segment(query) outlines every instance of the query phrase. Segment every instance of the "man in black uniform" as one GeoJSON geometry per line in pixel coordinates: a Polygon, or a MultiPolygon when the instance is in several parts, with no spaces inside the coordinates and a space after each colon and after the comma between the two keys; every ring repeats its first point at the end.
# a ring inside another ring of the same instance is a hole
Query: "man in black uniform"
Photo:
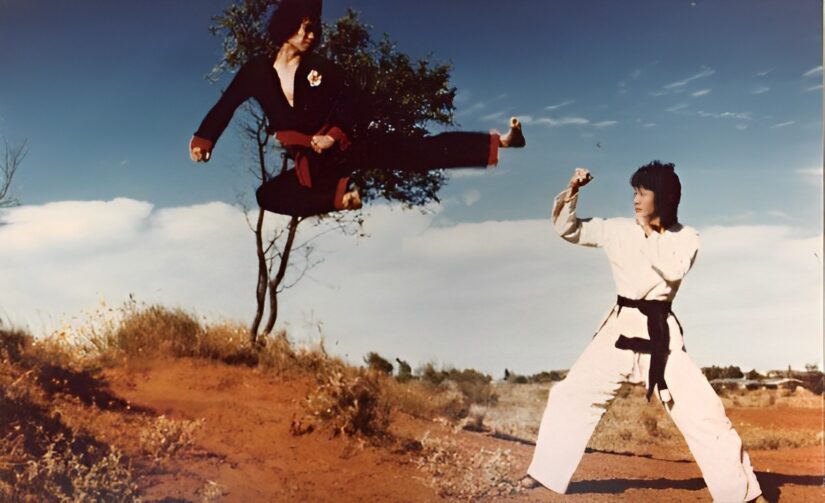
{"type": "Polygon", "coordinates": [[[346,83],[344,74],[335,64],[311,52],[320,40],[321,0],[284,0],[273,14],[267,31],[278,50],[276,55],[262,55],[252,58],[242,66],[215,106],[209,111],[190,142],[190,157],[197,162],[209,161],[214,146],[238,107],[249,98],[256,98],[267,118],[267,132],[274,135],[294,158],[294,168],[264,182],[256,194],[259,205],[267,210],[287,215],[308,216],[346,209],[356,209],[361,206],[360,195],[349,183],[350,176],[355,169],[377,169],[419,171],[450,168],[484,167],[497,164],[499,148],[520,147],[526,145],[519,122],[513,118],[508,134],[501,136],[496,133],[450,132],[414,139],[401,135],[385,135],[377,142],[364,142],[353,138],[353,127],[370,114],[354,99],[355,93],[346,83]]]}

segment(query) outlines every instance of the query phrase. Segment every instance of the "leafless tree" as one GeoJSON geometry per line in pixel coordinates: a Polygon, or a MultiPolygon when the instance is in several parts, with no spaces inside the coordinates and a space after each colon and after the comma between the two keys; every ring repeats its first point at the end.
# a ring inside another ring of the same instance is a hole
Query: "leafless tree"
{"type": "MultiPolygon", "coordinates": [[[[279,312],[279,294],[298,283],[314,265],[320,264],[321,260],[313,257],[313,242],[325,234],[336,231],[352,234],[360,232],[363,221],[360,212],[337,213],[319,217],[290,217],[287,223],[268,232],[265,225],[266,210],[258,207],[255,221],[251,221],[249,208],[242,203],[247,222],[255,237],[257,261],[256,312],[249,331],[250,339],[253,343],[272,334],[279,312]],[[313,228],[299,238],[298,228],[306,220],[313,228]],[[261,330],[261,324],[266,313],[268,319],[261,330]]],[[[276,169],[282,172],[288,168],[286,154],[273,148],[270,136],[266,132],[266,119],[259,107],[248,104],[243,106],[246,117],[240,128],[244,144],[252,146],[253,150],[248,169],[260,184],[274,176],[271,165],[277,165],[277,157],[273,160],[272,152],[280,152],[280,166],[276,169]]]]}
{"type": "Polygon", "coordinates": [[[18,146],[14,147],[4,140],[4,151],[2,159],[2,164],[0,164],[0,208],[12,207],[20,203],[11,191],[11,186],[14,176],[27,153],[26,142],[24,142],[18,146]]]}

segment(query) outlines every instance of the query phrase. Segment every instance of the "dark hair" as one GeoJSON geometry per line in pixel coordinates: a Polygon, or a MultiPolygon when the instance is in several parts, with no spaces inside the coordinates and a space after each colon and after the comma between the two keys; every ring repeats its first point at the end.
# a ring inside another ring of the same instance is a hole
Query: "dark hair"
{"type": "Polygon", "coordinates": [[[657,160],[638,168],[629,181],[633,188],[644,188],[654,192],[654,208],[661,221],[662,225],[666,230],[678,222],[678,207],[681,197],[681,183],[674,170],[676,166],[672,163],[664,164],[657,160]]]}
{"type": "Polygon", "coordinates": [[[322,8],[322,0],[282,0],[277,10],[273,12],[267,27],[267,32],[276,49],[281,47],[288,39],[298,32],[304,19],[310,19],[310,29],[315,35],[310,50],[314,49],[322,40],[321,14],[322,8]]]}

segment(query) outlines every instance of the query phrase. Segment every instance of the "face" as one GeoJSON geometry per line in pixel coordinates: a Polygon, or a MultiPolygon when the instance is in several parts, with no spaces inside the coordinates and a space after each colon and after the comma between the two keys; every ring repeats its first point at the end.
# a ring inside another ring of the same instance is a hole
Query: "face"
{"type": "Polygon", "coordinates": [[[298,52],[305,52],[309,50],[316,36],[314,32],[315,28],[311,20],[306,17],[302,22],[300,27],[296,33],[287,40],[287,43],[294,47],[298,52]]]}
{"type": "Polygon", "coordinates": [[[634,194],[633,201],[635,212],[637,218],[644,218],[651,219],[655,217],[656,215],[654,200],[655,193],[652,191],[643,187],[634,188],[634,194]]]}

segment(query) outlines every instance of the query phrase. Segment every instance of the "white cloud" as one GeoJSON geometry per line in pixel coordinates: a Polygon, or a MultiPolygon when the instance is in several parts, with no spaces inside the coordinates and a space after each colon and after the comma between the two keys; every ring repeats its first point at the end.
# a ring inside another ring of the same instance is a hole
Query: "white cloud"
{"type": "Polygon", "coordinates": [[[796,123],[796,121],[792,120],[791,121],[787,121],[775,124],[770,127],[775,128],[781,128],[786,127],[792,125],[796,123]]]}
{"type": "Polygon", "coordinates": [[[507,173],[508,170],[498,167],[493,167],[486,169],[477,169],[473,168],[463,169],[454,169],[446,170],[445,172],[450,179],[474,178],[488,176],[500,176],[507,173]]]}
{"type": "Polygon", "coordinates": [[[756,76],[761,77],[765,76],[772,72],[773,72],[774,69],[767,69],[769,70],[764,70],[760,71],[755,74],[756,76]]]}
{"type": "Polygon", "coordinates": [[[818,74],[822,74],[823,70],[823,66],[819,64],[819,66],[812,68],[804,73],[803,72],[803,77],[808,77],[813,76],[818,74]]]}
{"type": "Polygon", "coordinates": [[[482,121],[492,121],[501,119],[505,117],[506,112],[504,111],[499,111],[494,113],[486,115],[482,117],[481,118],[482,121]]]}
{"type": "MultiPolygon", "coordinates": [[[[424,214],[379,204],[368,209],[365,231],[372,237],[360,240],[330,232],[316,243],[323,262],[303,281],[282,296],[282,322],[298,340],[313,336],[304,322],[308,317],[323,321],[327,347],[357,363],[368,351],[406,359],[415,365],[431,360],[479,369],[499,376],[505,366],[523,373],[570,366],[589,341],[596,325],[615,299],[610,271],[601,251],[576,247],[558,239],[547,220],[494,221],[435,226],[441,207],[424,214]]],[[[94,306],[101,296],[116,304],[133,292],[139,300],[192,309],[213,318],[230,317],[248,322],[254,306],[255,250],[240,209],[221,203],[162,209],[140,201],[120,199],[104,202],[69,202],[9,209],[0,230],[1,315],[38,331],[61,318],[94,306]]],[[[696,266],[685,280],[675,308],[685,328],[687,347],[699,365],[736,364],[750,368],[797,367],[820,358],[822,339],[822,261],[822,235],[811,236],[789,226],[723,226],[700,229],[702,246],[696,266]],[[789,331],[794,334],[794,344],[786,344],[789,331]]],[[[301,232],[323,230],[308,225],[301,232]]]]}
{"type": "Polygon", "coordinates": [[[739,130],[744,130],[748,129],[749,125],[747,124],[738,124],[734,127],[739,130]]]}
{"type": "Polygon", "coordinates": [[[682,80],[670,83],[663,86],[663,89],[670,90],[686,86],[690,82],[699,79],[705,78],[715,74],[715,70],[707,67],[703,67],[701,71],[682,80]]]}
{"type": "MultiPolygon", "coordinates": [[[[501,94],[487,101],[477,102],[466,108],[461,108],[456,112],[455,116],[466,116],[474,114],[486,109],[489,105],[507,97],[507,94],[501,94]]],[[[460,104],[468,102],[469,97],[469,93],[463,93],[456,97],[456,103],[460,104]],[[458,100],[459,96],[461,96],[462,100],[458,100]]],[[[499,113],[504,114],[504,111],[499,113]]],[[[482,120],[486,120],[483,117],[482,120]]]]}
{"type": "Polygon", "coordinates": [[[817,84],[817,85],[806,87],[804,90],[804,92],[808,92],[815,91],[823,89],[823,84],[817,84]]]}
{"type": "Polygon", "coordinates": [[[796,173],[809,180],[817,181],[822,184],[823,178],[823,168],[821,165],[820,167],[802,168],[796,170],[796,173]]]}
{"type": "Polygon", "coordinates": [[[456,116],[470,115],[480,111],[486,108],[486,103],[475,103],[465,109],[462,109],[456,112],[456,116]]]}
{"type": "Polygon", "coordinates": [[[686,109],[688,105],[684,103],[681,103],[670,107],[665,110],[667,112],[673,113],[682,110],[686,109]]]}
{"type": "Polygon", "coordinates": [[[761,86],[753,90],[751,94],[756,95],[762,94],[768,92],[770,89],[770,87],[765,86],[761,86]]]}
{"type": "Polygon", "coordinates": [[[697,91],[690,94],[694,97],[699,97],[704,96],[710,94],[711,90],[709,89],[704,89],[697,91]]]}
{"type": "Polygon", "coordinates": [[[545,125],[551,127],[556,127],[570,125],[586,125],[590,123],[590,120],[580,117],[564,117],[557,119],[546,117],[536,119],[535,123],[545,125]]]}
{"type": "Polygon", "coordinates": [[[735,119],[744,120],[753,120],[750,112],[727,112],[717,113],[713,112],[697,111],[698,115],[702,117],[709,118],[735,119]]]}
{"type": "Polygon", "coordinates": [[[641,125],[645,128],[650,128],[658,126],[656,125],[658,124],[651,122],[641,125]]]}
{"type": "Polygon", "coordinates": [[[554,110],[574,103],[574,101],[572,100],[568,100],[561,103],[556,104],[545,107],[545,110],[554,110]]]}
{"type": "Polygon", "coordinates": [[[467,207],[472,206],[481,200],[482,196],[478,190],[474,189],[467,189],[462,194],[462,201],[467,207]]]}
{"type": "MultiPolygon", "coordinates": [[[[577,126],[591,126],[599,129],[609,127],[617,124],[618,122],[614,120],[606,120],[597,122],[593,122],[589,119],[583,117],[571,116],[567,116],[558,118],[548,117],[535,117],[531,115],[518,115],[520,121],[526,125],[542,125],[548,127],[577,126]]],[[[503,113],[499,114],[495,114],[485,119],[499,119],[503,117],[503,113]]]]}

